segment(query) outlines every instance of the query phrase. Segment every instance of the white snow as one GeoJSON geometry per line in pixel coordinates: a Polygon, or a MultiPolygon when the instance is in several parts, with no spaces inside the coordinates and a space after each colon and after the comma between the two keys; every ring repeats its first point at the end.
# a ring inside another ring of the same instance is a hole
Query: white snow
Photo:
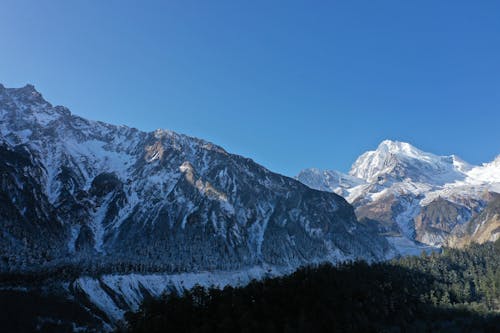
{"type": "Polygon", "coordinates": [[[137,274],[115,275],[105,275],[99,278],[83,277],[78,278],[74,283],[76,287],[80,288],[89,297],[90,301],[109,316],[115,322],[123,320],[125,312],[130,309],[137,310],[144,297],[142,289],[147,291],[152,295],[156,297],[174,290],[181,292],[192,288],[197,285],[205,287],[212,287],[222,288],[228,285],[235,286],[241,286],[247,284],[254,279],[258,280],[268,277],[280,276],[291,272],[295,269],[291,267],[278,267],[263,265],[235,271],[221,271],[190,273],[173,274],[169,275],[165,274],[137,274]],[[123,297],[129,308],[125,309],[116,304],[106,290],[100,284],[106,284],[107,287],[123,297]]]}
{"type": "Polygon", "coordinates": [[[406,200],[401,200],[401,205],[405,208],[401,213],[397,215],[395,219],[403,234],[405,236],[409,239],[413,239],[415,231],[414,226],[414,219],[418,214],[420,210],[420,206],[418,200],[406,200]]]}
{"type": "Polygon", "coordinates": [[[434,247],[416,243],[412,241],[405,237],[386,237],[390,244],[396,248],[400,255],[405,256],[418,256],[424,251],[428,253],[438,249],[434,247]]]}
{"type": "Polygon", "coordinates": [[[429,153],[424,152],[407,143],[395,141],[385,140],[378,146],[377,150],[367,152],[360,156],[353,165],[349,174],[352,176],[363,179],[370,183],[378,181],[378,177],[391,173],[397,165],[413,165],[418,166],[418,173],[410,173],[406,176],[411,178],[415,181],[419,178],[424,177],[431,180],[435,183],[446,183],[464,178],[464,174],[460,169],[465,168],[465,163],[456,157],[450,156],[439,156],[429,153]]]}
{"type": "Polygon", "coordinates": [[[296,178],[310,187],[319,190],[330,191],[340,195],[346,195],[346,190],[359,185],[365,184],[365,180],[333,170],[321,170],[312,168],[301,171],[296,178]]]}
{"type": "Polygon", "coordinates": [[[486,163],[481,166],[475,167],[471,169],[471,170],[467,172],[467,178],[464,182],[471,184],[475,184],[487,182],[488,183],[500,183],[500,155],[495,160],[490,163],[486,163]]]}
{"type": "Polygon", "coordinates": [[[264,235],[267,228],[268,223],[274,209],[271,205],[266,203],[264,206],[260,204],[255,209],[260,212],[260,216],[267,216],[267,218],[260,219],[254,222],[250,227],[250,235],[249,235],[251,243],[255,245],[255,252],[257,257],[261,257],[262,253],[262,244],[264,240],[264,235]]]}
{"type": "Polygon", "coordinates": [[[79,288],[86,293],[90,301],[110,317],[110,319],[116,322],[122,320],[124,317],[125,311],[115,304],[115,303],[108,293],[100,286],[99,280],[94,278],[88,277],[80,277],[74,282],[75,286],[79,288]]]}
{"type": "Polygon", "coordinates": [[[70,238],[68,242],[68,250],[71,252],[69,253],[74,253],[75,251],[75,245],[77,238],[78,238],[81,227],[80,225],[73,225],[75,226],[71,226],[70,233],[70,238]]]}
{"type": "MultiPolygon", "coordinates": [[[[385,199],[394,196],[404,208],[395,217],[395,221],[399,226],[404,236],[411,240],[414,236],[414,218],[419,212],[421,207],[440,197],[460,205],[468,205],[468,209],[474,210],[480,205],[486,192],[500,192],[500,155],[494,161],[478,166],[471,165],[454,155],[448,156],[439,156],[422,151],[407,143],[395,141],[385,140],[380,144],[376,150],[364,153],[356,160],[347,176],[337,171],[323,171],[316,169],[307,169],[298,174],[297,179],[309,186],[316,189],[334,192],[345,197],[348,202],[363,205],[385,199]]],[[[432,240],[433,245],[437,240],[432,240]]]]}
{"type": "Polygon", "coordinates": [[[21,130],[17,132],[16,131],[16,135],[20,138],[22,143],[26,143],[29,139],[29,138],[32,134],[32,131],[29,129],[23,129],[25,130],[21,130]]]}
{"type": "Polygon", "coordinates": [[[135,162],[135,158],[125,153],[121,153],[107,149],[106,148],[107,143],[97,140],[89,140],[82,142],[69,138],[64,142],[65,146],[65,151],[67,152],[77,160],[86,159],[92,164],[93,168],[109,172],[113,172],[118,175],[119,178],[123,179],[127,179],[129,175],[127,169],[135,162]]]}
{"type": "Polygon", "coordinates": [[[105,228],[104,224],[105,220],[105,216],[107,212],[109,203],[110,203],[113,193],[108,193],[104,198],[101,204],[94,213],[93,217],[90,221],[89,226],[93,233],[94,237],[94,247],[97,252],[103,252],[103,244],[105,232],[105,228]]]}

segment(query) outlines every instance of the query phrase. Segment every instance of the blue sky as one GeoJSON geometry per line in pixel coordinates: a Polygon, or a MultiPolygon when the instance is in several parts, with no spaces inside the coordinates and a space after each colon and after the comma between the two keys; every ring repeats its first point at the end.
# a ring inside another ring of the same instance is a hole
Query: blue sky
{"type": "Polygon", "coordinates": [[[12,88],[32,82],[51,103],[66,105],[75,113],[85,117],[149,130],[166,128],[212,141],[232,152],[250,157],[274,171],[293,176],[302,168],[313,167],[347,170],[357,156],[387,138],[411,142],[421,149],[439,154],[457,154],[471,163],[487,162],[500,153],[500,1],[494,1],[209,1],[44,1],[4,0],[0,12],[0,82],[12,88]]]}

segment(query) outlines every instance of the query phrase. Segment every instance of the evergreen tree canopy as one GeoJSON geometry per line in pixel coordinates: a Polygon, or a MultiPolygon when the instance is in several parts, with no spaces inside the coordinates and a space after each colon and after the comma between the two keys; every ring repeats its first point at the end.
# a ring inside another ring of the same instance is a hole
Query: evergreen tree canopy
{"type": "Polygon", "coordinates": [[[197,287],[182,294],[169,294],[157,299],[147,299],[138,312],[127,314],[130,332],[370,332],[500,332],[500,241],[479,245],[473,245],[463,250],[445,249],[440,253],[404,258],[382,263],[349,262],[334,266],[328,264],[300,269],[291,275],[259,281],[254,281],[245,287],[217,289],[197,287]]]}

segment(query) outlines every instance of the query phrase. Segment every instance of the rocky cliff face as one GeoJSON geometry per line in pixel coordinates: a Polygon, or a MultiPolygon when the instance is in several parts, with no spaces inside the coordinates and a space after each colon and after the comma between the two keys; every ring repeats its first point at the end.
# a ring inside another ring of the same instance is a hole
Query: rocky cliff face
{"type": "Polygon", "coordinates": [[[63,107],[52,107],[31,85],[20,89],[0,89],[1,140],[0,144],[2,177],[1,198],[3,270],[33,269],[37,264],[62,263],[67,260],[88,259],[115,262],[139,263],[167,271],[190,271],[204,269],[231,269],[262,263],[297,266],[314,260],[341,260],[345,258],[363,257],[372,260],[383,258],[389,248],[383,239],[375,237],[356,221],[351,205],[337,195],[313,190],[292,179],[271,172],[246,158],[228,153],[222,148],[205,141],[164,130],[148,133],[131,128],[90,121],[73,115],[63,107]]]}
{"type": "Polygon", "coordinates": [[[476,243],[484,243],[488,241],[497,241],[500,237],[500,194],[496,193],[488,194],[488,203],[481,213],[476,216],[466,223],[457,228],[455,228],[450,236],[446,240],[446,245],[454,247],[462,247],[473,242],[476,243]]]}
{"type": "MultiPolygon", "coordinates": [[[[158,294],[166,289],[171,276],[190,274],[190,280],[203,284],[215,281],[227,271],[237,272],[238,278],[221,279],[220,285],[245,281],[245,271],[260,267],[291,269],[307,263],[362,258],[369,260],[380,260],[395,254],[391,245],[367,226],[357,222],[352,206],[336,194],[314,190],[293,179],[272,172],[244,157],[228,153],[224,149],[209,142],[164,130],[148,133],[132,128],[90,121],[74,115],[64,107],[50,105],[31,85],[18,89],[0,88],[0,251],[2,255],[0,269],[2,273],[37,274],[41,272],[63,272],[71,278],[65,288],[66,292],[86,301],[109,321],[120,320],[125,310],[133,306],[146,294],[158,294]],[[205,281],[203,271],[219,272],[205,281]],[[120,274],[118,281],[113,274],[120,274]],[[98,278],[106,273],[107,278],[98,278]]],[[[246,275],[263,277],[262,273],[246,275]]]]}
{"type": "Polygon", "coordinates": [[[439,197],[431,202],[427,205],[422,207],[418,215],[414,218],[416,234],[416,239],[421,242],[429,244],[443,244],[452,231],[458,226],[463,224],[471,218],[470,210],[463,206],[439,197]]]}
{"type": "Polygon", "coordinates": [[[336,171],[322,171],[315,169],[305,170],[296,178],[311,187],[340,193],[355,206],[357,217],[377,226],[381,233],[390,236],[401,236],[409,240],[419,242],[433,246],[440,246],[447,243],[448,238],[483,210],[490,198],[488,192],[500,192],[500,159],[480,166],[470,165],[456,156],[439,156],[421,151],[407,143],[386,140],[380,144],[376,150],[368,152],[360,156],[353,165],[348,175],[343,175],[336,171]],[[329,181],[329,174],[338,175],[337,179],[349,179],[349,182],[344,182],[340,192],[336,190],[339,186],[325,186],[329,181]]]}

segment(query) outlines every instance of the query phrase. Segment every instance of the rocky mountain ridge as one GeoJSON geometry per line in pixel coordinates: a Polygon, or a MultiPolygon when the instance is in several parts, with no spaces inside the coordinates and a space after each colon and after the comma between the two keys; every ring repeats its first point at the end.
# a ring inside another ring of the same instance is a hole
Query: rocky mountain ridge
{"type": "MultiPolygon", "coordinates": [[[[21,88],[6,88],[0,85],[0,201],[0,273],[13,277],[10,281],[32,281],[42,274],[52,280],[48,293],[55,290],[80,302],[110,328],[146,295],[157,295],[171,288],[180,288],[185,278],[203,285],[220,280],[218,285],[243,283],[251,278],[287,272],[302,265],[326,261],[335,262],[359,258],[370,261],[381,260],[396,255],[394,247],[370,227],[357,221],[352,206],[336,194],[314,190],[291,178],[274,173],[244,157],[228,153],[222,148],[209,142],[162,129],[148,133],[124,126],[117,126],[78,117],[62,106],[51,106],[31,84],[21,88]]],[[[20,282],[17,288],[27,288],[20,282]]]]}
{"type": "MultiPolygon", "coordinates": [[[[410,240],[433,246],[441,246],[449,243],[447,239],[460,232],[462,226],[479,214],[489,202],[492,193],[500,193],[500,155],[492,162],[477,166],[472,165],[455,156],[439,156],[419,150],[408,143],[385,140],[375,150],[364,153],[356,160],[348,174],[343,174],[337,171],[310,169],[303,170],[296,178],[312,188],[331,191],[344,196],[355,207],[358,218],[376,225],[382,234],[398,235],[410,240]],[[337,179],[349,179],[349,182],[343,180],[342,187],[337,179]],[[337,175],[332,180],[331,174],[337,175]]],[[[496,234],[492,234],[482,240],[495,240],[496,234]]]]}

